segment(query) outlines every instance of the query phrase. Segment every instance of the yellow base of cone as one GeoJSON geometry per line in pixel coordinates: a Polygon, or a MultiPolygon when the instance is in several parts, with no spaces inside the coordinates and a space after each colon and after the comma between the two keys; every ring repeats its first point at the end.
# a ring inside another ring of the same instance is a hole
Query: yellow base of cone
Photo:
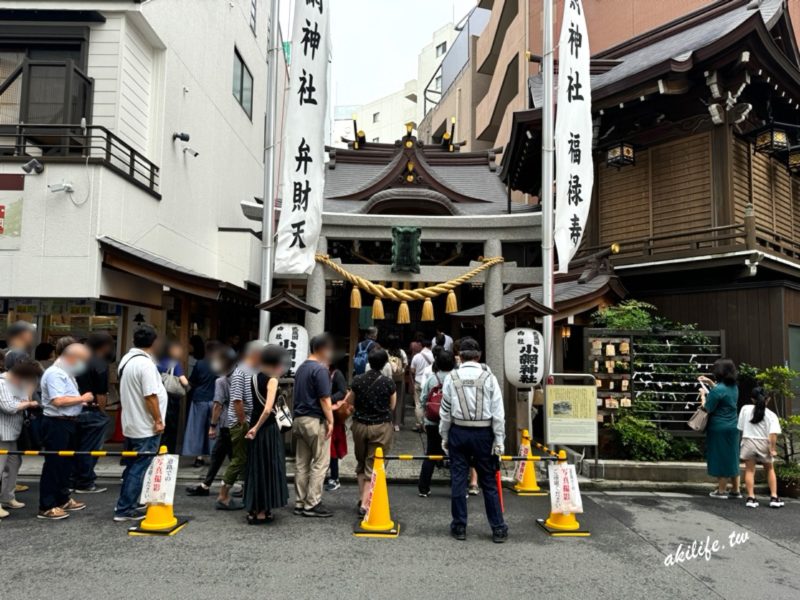
{"type": "Polygon", "coordinates": [[[141,521],[139,525],[128,530],[128,535],[154,535],[165,536],[173,535],[185,526],[188,520],[183,519],[178,519],[173,513],[173,505],[152,504],[147,507],[145,519],[141,521]]]}
{"type": "Polygon", "coordinates": [[[546,520],[542,519],[537,519],[537,523],[551,536],[556,537],[588,537],[592,534],[588,531],[582,529],[574,514],[551,513],[546,520]]]}
{"type": "Polygon", "coordinates": [[[356,524],[353,534],[356,537],[390,538],[398,537],[400,532],[400,524],[392,522],[392,528],[385,530],[364,529],[364,523],[363,521],[356,524]]]}

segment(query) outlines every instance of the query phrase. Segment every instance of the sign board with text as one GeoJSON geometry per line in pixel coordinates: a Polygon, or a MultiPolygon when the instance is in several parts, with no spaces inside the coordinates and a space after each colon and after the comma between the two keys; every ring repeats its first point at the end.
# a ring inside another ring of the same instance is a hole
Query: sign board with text
{"type": "Polygon", "coordinates": [[[555,444],[572,445],[597,445],[597,406],[596,399],[597,393],[595,385],[547,385],[545,389],[545,408],[546,412],[545,425],[546,444],[551,445],[555,444]]]}

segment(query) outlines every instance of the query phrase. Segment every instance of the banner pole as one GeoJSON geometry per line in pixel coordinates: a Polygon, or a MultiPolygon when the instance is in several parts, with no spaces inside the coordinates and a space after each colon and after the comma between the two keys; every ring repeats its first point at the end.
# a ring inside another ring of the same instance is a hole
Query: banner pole
{"type": "MultiPolygon", "coordinates": [[[[261,302],[267,301],[272,295],[274,270],[275,201],[275,183],[274,179],[276,144],[278,92],[278,71],[280,59],[279,36],[279,0],[272,0],[271,4],[268,52],[267,110],[265,128],[264,161],[264,180],[262,226],[262,265],[261,302]]],[[[259,316],[259,339],[268,340],[270,328],[270,311],[261,310],[259,316]]]]}
{"type": "MultiPolygon", "coordinates": [[[[554,172],[554,93],[553,0],[543,0],[543,95],[542,120],[542,172],[541,195],[542,219],[543,306],[554,308],[554,245],[553,240],[554,218],[553,186],[554,172]]],[[[547,314],[543,319],[544,359],[544,369],[545,383],[554,370],[553,361],[553,317],[547,314]]]]}

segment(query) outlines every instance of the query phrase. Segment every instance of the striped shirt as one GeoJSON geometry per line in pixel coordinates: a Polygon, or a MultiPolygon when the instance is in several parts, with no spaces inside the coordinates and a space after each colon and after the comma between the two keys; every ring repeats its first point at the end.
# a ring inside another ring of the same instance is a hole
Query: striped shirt
{"type": "Polygon", "coordinates": [[[230,379],[230,389],[227,426],[232,428],[238,424],[238,419],[235,408],[235,402],[239,400],[243,402],[246,421],[248,424],[253,410],[252,376],[255,371],[244,363],[240,363],[233,372],[230,379]]]}
{"type": "Polygon", "coordinates": [[[0,376],[0,441],[5,442],[9,442],[16,441],[19,437],[22,428],[24,417],[22,412],[16,410],[19,403],[26,402],[29,398],[20,396],[18,391],[11,386],[5,377],[0,376]]]}

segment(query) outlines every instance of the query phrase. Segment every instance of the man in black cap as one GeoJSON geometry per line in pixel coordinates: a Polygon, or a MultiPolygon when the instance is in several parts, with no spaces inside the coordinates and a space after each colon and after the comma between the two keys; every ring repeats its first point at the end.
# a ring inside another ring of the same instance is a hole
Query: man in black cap
{"type": "Polygon", "coordinates": [[[477,471],[484,498],[486,512],[492,531],[492,538],[495,543],[504,543],[508,536],[508,529],[503,517],[495,475],[499,458],[504,453],[505,424],[502,391],[496,378],[485,364],[480,364],[481,350],[476,340],[468,337],[461,340],[459,348],[461,363],[445,380],[443,386],[443,396],[440,408],[440,432],[444,451],[449,455],[451,472],[451,535],[458,540],[466,540],[467,512],[467,489],[470,465],[474,467],[477,471]]]}
{"type": "Polygon", "coordinates": [[[31,354],[35,340],[36,326],[26,321],[16,321],[7,328],[6,338],[8,347],[8,350],[5,356],[5,370],[11,369],[16,361],[22,358],[29,358],[31,354]]]}

